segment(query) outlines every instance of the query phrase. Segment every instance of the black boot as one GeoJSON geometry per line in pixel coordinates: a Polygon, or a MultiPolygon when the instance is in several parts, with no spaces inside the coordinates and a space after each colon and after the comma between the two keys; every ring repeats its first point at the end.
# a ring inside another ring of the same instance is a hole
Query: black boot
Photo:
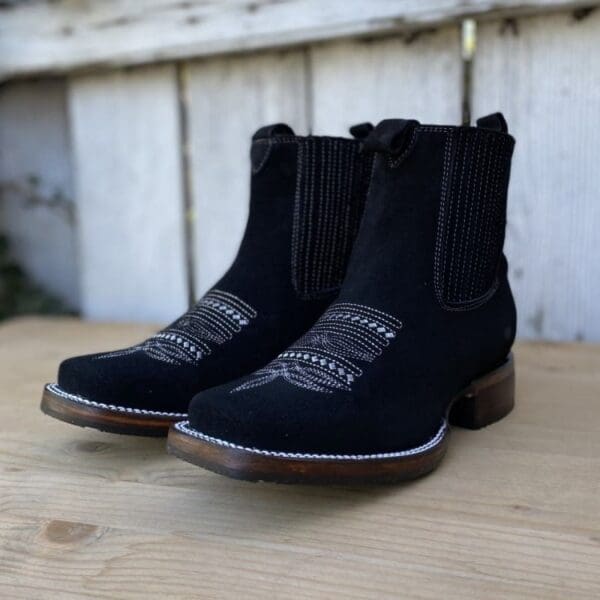
{"type": "Polygon", "coordinates": [[[169,451],[191,462],[233,477],[288,482],[376,482],[405,480],[429,472],[440,462],[446,447],[449,421],[471,428],[482,427],[506,415],[512,409],[514,377],[510,351],[515,334],[516,312],[507,277],[507,265],[503,253],[507,190],[514,139],[507,133],[505,120],[498,114],[480,120],[477,127],[423,126],[414,121],[388,120],[381,122],[364,143],[366,148],[377,152],[364,216],[340,295],[316,324],[268,366],[236,381],[198,394],[190,404],[188,421],[175,425],[169,436],[169,451]]]}
{"type": "MultiPolygon", "coordinates": [[[[241,377],[268,363],[312,325],[338,294],[361,217],[372,167],[373,155],[361,153],[360,140],[323,137],[297,137],[287,125],[280,124],[262,128],[254,135],[251,150],[252,167],[250,213],[245,234],[235,261],[225,275],[194,307],[164,330],[136,346],[114,352],[71,358],[60,364],[58,383],[45,386],[41,409],[52,416],[76,424],[114,432],[148,435],[166,435],[171,422],[185,418],[188,405],[194,393],[241,377]]],[[[370,128],[361,125],[353,130],[355,137],[364,137],[370,128]]]]}

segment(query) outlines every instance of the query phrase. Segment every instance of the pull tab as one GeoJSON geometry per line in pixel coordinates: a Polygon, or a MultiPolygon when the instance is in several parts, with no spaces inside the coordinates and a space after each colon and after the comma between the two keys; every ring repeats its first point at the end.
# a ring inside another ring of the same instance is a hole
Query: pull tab
{"type": "Polygon", "coordinates": [[[477,127],[485,129],[504,133],[508,133],[508,128],[507,123],[504,117],[501,112],[497,112],[486,116],[482,117],[476,121],[477,127]]]}
{"type": "Polygon", "coordinates": [[[272,145],[270,142],[271,139],[283,136],[294,136],[294,131],[287,124],[281,123],[267,125],[258,129],[252,137],[252,142],[250,152],[251,165],[253,174],[259,173],[266,163],[270,155],[272,145]]]}
{"type": "Polygon", "coordinates": [[[408,147],[414,130],[420,123],[415,120],[393,119],[387,119],[382,121],[378,124],[364,141],[364,146],[367,151],[389,153],[393,155],[399,155],[408,147]]]}
{"type": "Polygon", "coordinates": [[[349,128],[349,132],[355,139],[359,140],[363,140],[373,131],[374,127],[372,123],[368,122],[360,123],[354,125],[349,128]]]}
{"type": "Polygon", "coordinates": [[[260,139],[270,138],[276,136],[286,136],[290,135],[293,136],[294,132],[291,127],[284,123],[276,123],[278,124],[267,125],[260,128],[256,131],[252,137],[253,141],[260,139]]]}

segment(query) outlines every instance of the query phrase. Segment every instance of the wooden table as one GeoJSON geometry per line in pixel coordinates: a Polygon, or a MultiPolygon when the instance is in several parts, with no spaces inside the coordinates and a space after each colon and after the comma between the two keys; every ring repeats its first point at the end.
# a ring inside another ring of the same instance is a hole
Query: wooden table
{"type": "Polygon", "coordinates": [[[111,435],[67,425],[44,416],[37,408],[43,383],[54,379],[59,360],[70,355],[124,345],[144,337],[152,328],[141,326],[86,324],[74,319],[33,319],[16,320],[0,326],[0,362],[2,389],[0,409],[0,598],[256,598],[260,599],[331,598],[503,598],[600,598],[600,347],[580,345],[521,344],[515,352],[518,375],[517,408],[509,418],[480,432],[454,430],[447,458],[435,474],[408,485],[365,489],[317,488],[236,482],[201,470],[164,454],[164,441],[111,435]]]}

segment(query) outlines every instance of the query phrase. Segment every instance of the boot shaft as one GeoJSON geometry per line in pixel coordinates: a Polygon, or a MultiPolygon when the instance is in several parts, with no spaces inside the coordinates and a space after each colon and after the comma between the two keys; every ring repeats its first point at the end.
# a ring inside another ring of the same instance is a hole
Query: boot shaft
{"type": "Polygon", "coordinates": [[[349,268],[348,285],[351,295],[363,295],[366,287],[378,289],[381,296],[395,296],[397,310],[407,316],[433,301],[445,311],[470,311],[486,303],[505,279],[505,261],[502,253],[505,234],[507,193],[514,139],[507,133],[503,117],[491,115],[474,127],[453,127],[421,125],[414,121],[392,120],[381,122],[365,142],[365,147],[376,153],[372,182],[361,230],[349,268]]]}
{"type": "Polygon", "coordinates": [[[334,296],[342,284],[351,250],[360,224],[371,172],[373,154],[361,151],[361,140],[311,136],[296,136],[287,125],[279,124],[259,129],[253,137],[251,149],[251,190],[249,218],[238,254],[230,270],[216,286],[256,287],[257,282],[274,294],[285,289],[299,299],[308,300],[334,296]]]}

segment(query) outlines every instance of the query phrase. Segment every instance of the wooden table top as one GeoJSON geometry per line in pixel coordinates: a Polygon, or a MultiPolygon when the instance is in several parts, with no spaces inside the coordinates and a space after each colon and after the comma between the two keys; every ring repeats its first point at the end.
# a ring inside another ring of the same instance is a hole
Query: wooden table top
{"type": "Polygon", "coordinates": [[[314,598],[475,598],[600,598],[600,346],[521,343],[516,349],[517,407],[508,418],[482,431],[454,430],[446,459],[434,474],[407,485],[375,488],[324,488],[238,482],[206,472],[164,454],[164,440],[117,436],[74,427],[45,417],[38,409],[43,383],[54,380],[60,358],[127,345],[146,336],[153,329],[147,326],[91,324],[68,318],[14,320],[0,326],[0,598],[242,598],[247,599],[314,598]]]}

